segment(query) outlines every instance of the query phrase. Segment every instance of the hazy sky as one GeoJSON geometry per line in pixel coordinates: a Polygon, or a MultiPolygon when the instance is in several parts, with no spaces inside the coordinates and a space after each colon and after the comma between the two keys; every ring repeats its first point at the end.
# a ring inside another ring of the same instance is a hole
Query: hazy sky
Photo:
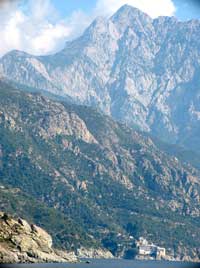
{"type": "Polygon", "coordinates": [[[149,14],[151,17],[155,18],[159,16],[175,16],[182,20],[188,20],[194,18],[200,18],[200,0],[17,0],[0,0],[0,34],[1,38],[0,49],[0,56],[13,49],[22,50],[37,55],[51,53],[62,48],[65,42],[81,34],[85,28],[89,25],[96,16],[109,16],[124,4],[128,4],[138,8],[149,14]]]}

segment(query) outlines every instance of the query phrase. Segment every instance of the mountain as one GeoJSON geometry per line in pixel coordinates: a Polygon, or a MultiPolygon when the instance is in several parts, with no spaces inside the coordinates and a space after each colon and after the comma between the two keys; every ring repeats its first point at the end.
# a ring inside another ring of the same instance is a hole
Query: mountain
{"type": "Polygon", "coordinates": [[[114,118],[149,132],[165,141],[199,152],[200,146],[199,134],[200,126],[199,122],[200,114],[199,100],[200,46],[200,20],[181,22],[173,17],[160,17],[153,20],[147,15],[135,8],[125,5],[109,19],[97,18],[78,39],[67,43],[63,50],[53,55],[37,57],[20,51],[12,51],[0,59],[0,72],[2,76],[21,86],[33,87],[39,90],[45,90],[58,95],[69,97],[75,102],[97,107],[114,118]]]}
{"type": "Polygon", "coordinates": [[[28,93],[14,89],[4,82],[0,82],[0,209],[24,218],[44,228],[52,235],[54,243],[58,247],[73,250],[83,248],[96,248],[103,247],[108,249],[116,256],[123,256],[127,250],[134,246],[134,242],[140,236],[144,236],[154,243],[166,247],[168,254],[181,259],[185,256],[189,258],[198,258],[199,243],[200,187],[199,170],[180,162],[177,158],[169,156],[158,148],[151,138],[120,123],[116,122],[112,119],[87,106],[81,106],[62,101],[56,101],[37,93],[28,93]]]}
{"type": "Polygon", "coordinates": [[[0,260],[1,264],[4,263],[21,263],[28,262],[32,263],[51,262],[74,262],[78,260],[73,253],[69,253],[62,251],[52,249],[52,239],[50,235],[44,230],[39,227],[29,223],[24,220],[20,218],[16,219],[5,213],[0,212],[0,260]]]}

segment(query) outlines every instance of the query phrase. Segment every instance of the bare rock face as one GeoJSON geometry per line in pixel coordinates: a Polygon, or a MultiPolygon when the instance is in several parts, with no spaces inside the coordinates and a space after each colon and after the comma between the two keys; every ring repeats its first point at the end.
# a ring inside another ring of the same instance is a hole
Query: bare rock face
{"type": "Polygon", "coordinates": [[[19,219],[15,219],[8,215],[0,211],[0,262],[3,263],[43,262],[73,262],[77,260],[74,254],[55,250],[52,247],[52,239],[50,235],[45,231],[41,228],[34,225],[29,225],[25,220],[19,219]]]}
{"type": "Polygon", "coordinates": [[[63,96],[70,96],[73,100],[84,104],[97,106],[102,110],[115,118],[126,122],[131,125],[137,125],[143,130],[152,132],[153,134],[173,143],[177,143],[196,150],[200,150],[200,141],[198,137],[200,113],[199,102],[199,89],[200,37],[200,21],[196,20],[181,22],[173,17],[160,17],[154,20],[142,12],[129,6],[125,5],[109,19],[101,18],[96,19],[86,30],[82,36],[71,42],[67,42],[66,47],[60,52],[54,55],[38,57],[19,51],[13,51],[4,56],[0,61],[0,70],[4,77],[22,85],[45,90],[63,96]]]}
{"type": "MultiPolygon", "coordinates": [[[[86,125],[84,121],[79,118],[75,113],[69,111],[67,112],[65,108],[61,103],[57,103],[57,104],[52,111],[51,107],[55,103],[49,99],[39,95],[35,98],[32,94],[28,94],[29,101],[34,101],[33,107],[37,108],[38,113],[37,120],[32,120],[35,116],[35,112],[29,109],[26,110],[26,115],[19,114],[22,108],[19,102],[17,105],[13,105],[12,113],[9,109],[0,109],[0,124],[3,124],[11,130],[21,131],[21,128],[17,127],[17,123],[22,122],[27,124],[31,124],[31,129],[32,127],[34,134],[41,137],[41,138],[46,140],[55,138],[56,136],[63,135],[70,137],[71,136],[75,136],[77,140],[81,140],[87,143],[98,143],[93,136],[88,130],[86,125]],[[37,106],[39,103],[43,104],[39,107],[40,113],[37,106]]],[[[10,104],[12,101],[10,99],[10,104]]],[[[1,150],[0,155],[1,157],[1,150]]]]}

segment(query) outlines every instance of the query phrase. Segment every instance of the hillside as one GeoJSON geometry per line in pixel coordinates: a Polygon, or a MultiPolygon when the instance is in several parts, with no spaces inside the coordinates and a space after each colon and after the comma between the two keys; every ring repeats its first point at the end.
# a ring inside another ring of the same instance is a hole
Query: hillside
{"type": "Polygon", "coordinates": [[[84,247],[96,248],[103,246],[110,250],[116,255],[123,256],[123,252],[134,245],[134,240],[140,236],[145,236],[151,241],[165,246],[171,255],[198,257],[199,241],[200,188],[199,171],[189,166],[181,164],[176,158],[170,157],[159,149],[150,138],[130,129],[106,116],[86,106],[73,105],[68,103],[55,101],[38,94],[25,93],[12,88],[7,84],[1,81],[0,88],[0,161],[0,210],[11,212],[30,220],[46,229],[53,237],[55,244],[62,248],[73,249],[84,247]],[[118,246],[120,240],[121,246],[118,246]]]}
{"type": "Polygon", "coordinates": [[[199,102],[200,38],[200,20],[193,20],[182,22],[173,17],[160,17],[153,20],[146,14],[126,4],[110,18],[97,18],[85,31],[82,36],[66,44],[64,49],[54,55],[36,57],[20,51],[12,51],[0,59],[0,74],[14,83],[18,83],[24,87],[30,87],[64,96],[76,102],[96,107],[116,119],[128,123],[129,127],[135,126],[173,144],[177,144],[199,153],[200,148],[199,129],[199,119],[200,113],[199,102]]]}

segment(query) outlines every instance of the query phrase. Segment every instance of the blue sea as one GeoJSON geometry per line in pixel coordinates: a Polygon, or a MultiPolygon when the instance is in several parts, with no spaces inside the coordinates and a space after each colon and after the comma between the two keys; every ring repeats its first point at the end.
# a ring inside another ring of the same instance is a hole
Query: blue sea
{"type": "Polygon", "coordinates": [[[90,260],[90,263],[85,263],[85,262],[74,264],[35,264],[5,265],[0,266],[0,267],[7,268],[60,268],[200,268],[200,264],[186,263],[176,262],[154,261],[139,261],[117,260],[90,260]]]}

